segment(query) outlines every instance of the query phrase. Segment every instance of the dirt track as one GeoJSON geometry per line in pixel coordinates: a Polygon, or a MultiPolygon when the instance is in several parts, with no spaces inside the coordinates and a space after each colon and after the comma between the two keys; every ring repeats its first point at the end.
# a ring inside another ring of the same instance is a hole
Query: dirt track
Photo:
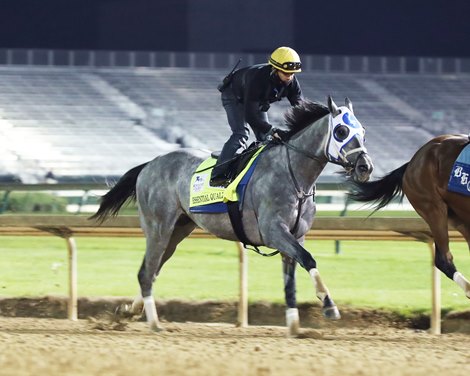
{"type": "Polygon", "coordinates": [[[284,325],[284,309],[283,305],[255,304],[250,306],[250,322],[254,325],[247,328],[238,328],[226,322],[235,322],[235,305],[230,303],[205,302],[193,303],[174,301],[159,304],[160,316],[171,321],[163,323],[167,331],[160,333],[151,333],[144,321],[116,321],[112,312],[119,300],[100,299],[96,300],[81,299],[79,303],[79,321],[73,322],[65,319],[66,305],[64,299],[47,297],[39,299],[0,299],[0,375],[205,375],[241,375],[246,376],[289,375],[438,375],[470,375],[470,336],[469,331],[470,311],[443,322],[448,331],[466,329],[468,334],[456,333],[433,336],[422,330],[412,329],[410,325],[423,324],[423,320],[401,321],[397,316],[378,311],[342,309],[343,319],[333,323],[321,318],[321,311],[317,305],[301,306],[300,313],[303,328],[301,338],[287,338],[285,327],[265,325],[284,325]],[[195,321],[211,321],[207,323],[187,322],[190,318],[195,321]]]}
{"type": "Polygon", "coordinates": [[[469,351],[470,347],[470,336],[465,334],[448,334],[441,336],[432,336],[423,331],[387,328],[376,326],[365,328],[344,328],[321,330],[305,329],[303,338],[292,339],[285,336],[285,329],[281,327],[251,327],[244,329],[225,324],[166,323],[166,331],[158,334],[150,333],[144,322],[134,322],[122,325],[92,320],[67,321],[62,319],[4,318],[0,319],[0,375],[9,375],[202,375],[383,375],[470,375],[469,351]]]}

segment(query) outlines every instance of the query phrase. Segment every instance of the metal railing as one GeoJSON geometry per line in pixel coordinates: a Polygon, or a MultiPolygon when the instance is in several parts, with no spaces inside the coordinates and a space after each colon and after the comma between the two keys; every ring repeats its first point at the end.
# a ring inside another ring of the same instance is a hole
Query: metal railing
{"type": "MultiPolygon", "coordinates": [[[[79,236],[128,237],[143,236],[137,216],[121,216],[107,220],[101,226],[83,216],[3,215],[0,219],[0,235],[35,236],[53,235],[63,237],[66,241],[69,264],[69,286],[68,319],[77,320],[78,295],[77,290],[77,254],[78,250],[74,237],[79,236]]],[[[428,226],[421,218],[370,218],[320,217],[315,220],[313,228],[306,235],[306,239],[327,240],[414,240],[428,243],[431,252],[432,296],[431,333],[437,334],[441,333],[440,273],[434,265],[434,246],[432,236],[428,226]]],[[[240,266],[238,323],[242,326],[247,326],[248,288],[246,258],[246,251],[241,244],[237,242],[240,266]]],[[[453,228],[449,229],[449,237],[451,241],[465,241],[460,233],[453,228]]],[[[200,238],[214,238],[214,236],[197,228],[190,236],[200,238]]]]}
{"type": "MultiPolygon", "coordinates": [[[[266,60],[268,54],[252,53],[226,53],[192,52],[150,51],[56,50],[38,49],[0,49],[0,66],[41,66],[94,68],[101,67],[113,68],[126,67],[146,67],[150,68],[163,67],[172,67],[228,70],[232,68],[238,58],[242,58],[247,65],[266,60]]],[[[470,74],[470,58],[448,57],[381,56],[353,56],[331,55],[302,55],[304,71],[349,73],[392,74],[404,74],[408,73],[421,74],[470,74]]]]}

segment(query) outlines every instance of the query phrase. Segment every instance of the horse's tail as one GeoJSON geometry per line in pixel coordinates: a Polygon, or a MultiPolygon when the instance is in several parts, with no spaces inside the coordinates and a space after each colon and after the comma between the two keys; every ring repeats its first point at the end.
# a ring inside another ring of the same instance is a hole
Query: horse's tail
{"type": "Polygon", "coordinates": [[[399,195],[400,197],[400,202],[403,198],[404,194],[402,187],[403,176],[407,168],[408,162],[400,167],[391,172],[387,175],[378,180],[361,183],[351,181],[351,186],[348,193],[349,197],[357,201],[364,202],[372,202],[373,204],[374,212],[389,204],[393,198],[399,195]]]}
{"type": "Polygon", "coordinates": [[[116,216],[123,205],[127,202],[136,200],[136,185],[137,179],[141,171],[149,163],[147,162],[131,169],[122,176],[118,181],[105,195],[101,197],[101,201],[100,206],[97,212],[89,218],[98,221],[100,224],[110,216],[116,216]]]}

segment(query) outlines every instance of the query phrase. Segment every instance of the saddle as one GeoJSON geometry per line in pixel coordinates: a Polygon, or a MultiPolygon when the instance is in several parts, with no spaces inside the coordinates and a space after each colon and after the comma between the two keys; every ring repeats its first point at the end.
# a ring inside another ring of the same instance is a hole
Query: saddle
{"type": "Polygon", "coordinates": [[[224,165],[231,176],[231,182],[227,185],[220,185],[214,186],[209,184],[216,155],[212,155],[201,163],[193,174],[190,185],[190,211],[204,213],[213,212],[227,212],[226,203],[230,201],[243,201],[243,193],[257,163],[257,156],[265,149],[266,145],[250,145],[249,149],[235,158],[229,161],[230,166],[224,165]]]}
{"type": "MultiPolygon", "coordinates": [[[[257,163],[257,156],[270,145],[267,145],[254,142],[245,151],[231,160],[227,167],[227,174],[230,174],[231,183],[227,187],[221,186],[215,186],[208,185],[208,178],[214,162],[212,158],[218,158],[218,152],[211,153],[211,157],[202,162],[193,175],[191,182],[190,193],[190,200],[189,211],[195,213],[228,213],[232,226],[237,237],[245,246],[252,244],[245,233],[242,222],[242,214],[241,210],[243,205],[245,190],[255,168],[257,163]]],[[[268,255],[259,251],[257,247],[253,245],[255,251],[265,256],[270,256],[278,253],[277,251],[268,255]]]]}
{"type": "MultiPolygon", "coordinates": [[[[227,185],[231,183],[243,170],[247,165],[253,156],[258,150],[262,146],[262,142],[255,141],[248,146],[243,152],[233,157],[230,161],[226,162],[225,171],[225,175],[227,178],[227,185]]],[[[211,157],[215,159],[219,159],[220,151],[215,151],[211,153],[211,157]]]]}

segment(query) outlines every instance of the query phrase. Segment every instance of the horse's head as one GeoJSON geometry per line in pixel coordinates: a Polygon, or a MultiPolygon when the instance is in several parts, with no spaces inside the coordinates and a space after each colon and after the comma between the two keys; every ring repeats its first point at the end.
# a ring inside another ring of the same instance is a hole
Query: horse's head
{"type": "Polygon", "coordinates": [[[359,121],[354,116],[352,103],[347,97],[345,100],[345,106],[338,107],[330,96],[328,98],[328,108],[330,112],[329,119],[329,136],[325,152],[330,162],[343,166],[347,172],[355,181],[364,182],[368,180],[373,169],[373,164],[371,159],[364,144],[365,140],[365,130],[359,121]]]}

